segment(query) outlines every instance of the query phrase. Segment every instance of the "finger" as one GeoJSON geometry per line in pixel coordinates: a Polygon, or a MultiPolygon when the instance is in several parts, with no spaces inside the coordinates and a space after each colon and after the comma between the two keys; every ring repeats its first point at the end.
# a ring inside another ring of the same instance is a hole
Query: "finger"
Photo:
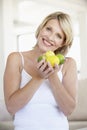
{"type": "Polygon", "coordinates": [[[57,64],[55,64],[54,69],[55,70],[59,70],[60,66],[57,64]]]}
{"type": "Polygon", "coordinates": [[[51,62],[47,62],[49,68],[53,68],[51,64],[49,63],[51,62]]]}
{"type": "Polygon", "coordinates": [[[42,67],[41,66],[45,63],[45,59],[41,60],[39,63],[38,61],[37,67],[38,69],[42,67]]]}
{"type": "Polygon", "coordinates": [[[48,75],[54,72],[54,70],[50,63],[47,63],[47,67],[44,71],[44,74],[50,76],[48,75]]]}

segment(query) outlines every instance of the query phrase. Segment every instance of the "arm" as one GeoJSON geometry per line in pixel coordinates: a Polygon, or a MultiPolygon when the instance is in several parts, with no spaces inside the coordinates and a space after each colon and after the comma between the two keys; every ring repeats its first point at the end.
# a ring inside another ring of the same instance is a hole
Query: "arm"
{"type": "Polygon", "coordinates": [[[44,80],[39,77],[32,77],[32,78],[24,87],[20,89],[21,75],[21,59],[19,53],[13,53],[9,55],[7,61],[6,67],[4,75],[4,92],[5,100],[7,108],[10,113],[14,114],[25,105],[26,105],[29,100],[31,100],[31,99],[36,91],[39,87],[40,85],[43,81],[44,80]]]}
{"type": "Polygon", "coordinates": [[[77,83],[78,79],[77,81],[77,71],[76,64],[74,60],[70,58],[67,58],[66,63],[65,61],[62,71],[63,75],[62,84],[60,81],[58,76],[56,72],[54,73],[50,76],[49,77],[49,82],[51,83],[51,87],[56,101],[57,101],[59,105],[61,110],[63,111],[66,116],[67,116],[72,113],[72,112],[76,105],[77,99],[77,85],[78,87],[77,83]]]}

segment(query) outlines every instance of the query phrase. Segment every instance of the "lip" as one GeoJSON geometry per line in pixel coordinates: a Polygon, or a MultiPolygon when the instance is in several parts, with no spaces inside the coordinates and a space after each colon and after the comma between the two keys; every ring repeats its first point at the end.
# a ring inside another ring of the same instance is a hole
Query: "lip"
{"type": "Polygon", "coordinates": [[[42,38],[43,42],[46,46],[53,46],[53,44],[46,39],[44,38],[42,38]]]}

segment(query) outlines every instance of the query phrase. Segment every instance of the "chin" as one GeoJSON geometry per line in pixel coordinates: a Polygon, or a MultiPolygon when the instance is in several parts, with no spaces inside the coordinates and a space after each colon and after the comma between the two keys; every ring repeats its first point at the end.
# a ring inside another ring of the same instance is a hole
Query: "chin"
{"type": "Polygon", "coordinates": [[[50,50],[52,50],[53,51],[51,47],[48,47],[42,44],[39,45],[38,43],[38,46],[41,52],[44,53],[50,50]]]}

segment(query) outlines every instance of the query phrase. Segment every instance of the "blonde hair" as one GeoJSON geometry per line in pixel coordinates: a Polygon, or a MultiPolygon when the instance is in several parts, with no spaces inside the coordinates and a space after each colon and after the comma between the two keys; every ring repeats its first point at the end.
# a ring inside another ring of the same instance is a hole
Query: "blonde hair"
{"type": "Polygon", "coordinates": [[[73,39],[73,33],[70,19],[69,15],[65,13],[61,12],[55,12],[51,14],[46,17],[43,21],[38,27],[36,31],[36,37],[37,39],[40,32],[43,28],[45,25],[46,27],[47,22],[53,19],[57,19],[60,25],[65,36],[64,42],[63,46],[54,51],[55,54],[60,53],[65,55],[68,51],[69,48],[71,47],[73,39]]]}

